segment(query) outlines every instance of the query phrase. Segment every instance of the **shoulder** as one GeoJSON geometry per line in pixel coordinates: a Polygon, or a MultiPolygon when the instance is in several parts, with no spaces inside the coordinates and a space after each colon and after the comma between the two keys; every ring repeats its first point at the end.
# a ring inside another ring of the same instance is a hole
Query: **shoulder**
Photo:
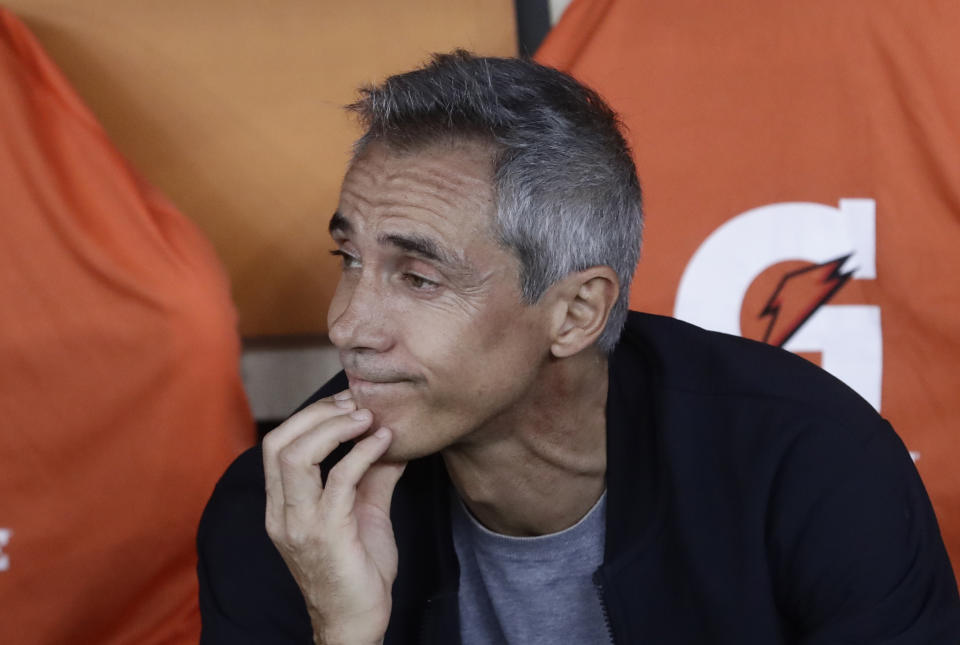
{"type": "MultiPolygon", "coordinates": [[[[244,452],[229,466],[216,485],[202,516],[197,535],[199,593],[203,627],[202,643],[260,643],[312,642],[311,627],[302,596],[293,578],[267,534],[265,527],[266,494],[261,447],[257,445],[244,452]]],[[[306,400],[298,409],[345,388],[347,383],[341,372],[306,400]]]]}
{"type": "Polygon", "coordinates": [[[215,531],[224,525],[236,527],[238,522],[242,522],[245,527],[255,518],[259,528],[262,529],[265,500],[264,476],[261,447],[257,445],[247,450],[234,460],[217,483],[202,517],[200,537],[206,537],[210,531],[215,531]]]}
{"type": "MultiPolygon", "coordinates": [[[[614,358],[620,375],[644,383],[645,398],[623,406],[652,406],[663,471],[670,477],[670,489],[700,514],[689,519],[690,525],[702,528],[704,518],[722,508],[723,521],[739,517],[735,535],[758,535],[778,603],[797,630],[836,642],[861,639],[877,643],[890,633],[908,633],[919,639],[903,642],[935,642],[934,633],[957,633],[958,607],[956,587],[931,505],[903,443],[877,411],[843,383],[810,362],[776,348],[658,316],[632,314],[614,358]]],[[[711,549],[725,533],[711,526],[711,549]]]]}
{"type": "MultiPolygon", "coordinates": [[[[200,555],[207,556],[210,563],[233,562],[243,554],[267,554],[271,564],[282,563],[267,536],[264,525],[266,498],[261,445],[256,445],[243,453],[229,466],[216,485],[202,517],[198,535],[198,547],[213,545],[217,547],[200,555]]],[[[315,401],[346,388],[346,380],[342,371],[325,384],[298,407],[297,412],[315,401]]]]}
{"type": "Polygon", "coordinates": [[[727,334],[710,331],[682,321],[667,317],[631,312],[621,340],[622,353],[636,355],[638,351],[649,361],[653,361],[658,375],[658,385],[674,390],[703,395],[766,397],[809,404],[818,402],[836,404],[840,400],[861,411],[868,405],[846,385],[809,361],[782,349],[764,343],[727,334]]]}
{"type": "Polygon", "coordinates": [[[257,567],[282,567],[282,561],[269,540],[264,527],[265,493],[261,451],[258,445],[242,454],[230,465],[216,486],[204,510],[198,530],[197,539],[198,554],[203,568],[201,574],[214,591],[221,592],[224,597],[233,595],[236,583],[250,563],[257,567]]]}
{"type": "Polygon", "coordinates": [[[664,411],[685,417],[685,426],[704,432],[714,429],[721,435],[724,428],[740,433],[759,432],[771,439],[786,442],[791,434],[812,428],[845,428],[843,433],[835,434],[830,441],[861,441],[876,433],[893,433],[889,426],[872,406],[843,382],[811,362],[782,349],[759,342],[707,330],[670,318],[632,312],[613,358],[615,379],[645,381],[652,400],[664,411]]]}
{"type": "Polygon", "coordinates": [[[820,481],[829,481],[831,469],[843,473],[878,467],[885,472],[914,472],[907,452],[896,433],[874,408],[841,381],[809,361],[781,349],[745,339],[705,330],[673,319],[633,313],[613,359],[613,387],[621,388],[643,382],[643,397],[621,398],[622,408],[651,407],[664,456],[673,467],[708,476],[723,476],[771,495],[783,482],[781,475],[787,469],[796,473],[817,473],[820,481]]]}
{"type": "Polygon", "coordinates": [[[311,636],[309,618],[299,589],[269,538],[264,527],[265,495],[261,450],[257,445],[245,452],[232,463],[216,486],[202,516],[197,535],[198,571],[204,643],[248,643],[268,635],[277,643],[286,642],[279,635],[293,633],[300,637],[292,642],[310,642],[311,636]]]}

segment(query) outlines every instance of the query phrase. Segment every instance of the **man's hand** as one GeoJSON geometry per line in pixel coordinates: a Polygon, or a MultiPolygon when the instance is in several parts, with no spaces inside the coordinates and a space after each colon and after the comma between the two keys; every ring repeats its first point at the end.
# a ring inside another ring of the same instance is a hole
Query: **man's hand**
{"type": "Polygon", "coordinates": [[[319,465],[339,444],[357,438],[370,429],[373,417],[369,410],[358,409],[348,390],[309,406],[266,435],[262,444],[266,485],[266,529],[303,593],[313,626],[315,641],[324,645],[381,643],[391,613],[391,588],[397,572],[398,555],[389,514],[392,493],[405,464],[376,463],[388,447],[393,435],[384,427],[360,440],[331,470],[324,486],[319,465]]]}

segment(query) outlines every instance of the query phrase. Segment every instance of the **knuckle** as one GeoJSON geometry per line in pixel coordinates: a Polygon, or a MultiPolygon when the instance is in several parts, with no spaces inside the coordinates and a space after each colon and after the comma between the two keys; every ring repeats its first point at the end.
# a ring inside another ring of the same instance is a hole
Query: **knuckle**
{"type": "Polygon", "coordinates": [[[275,429],[268,432],[264,435],[262,440],[261,445],[263,452],[270,452],[274,447],[275,435],[276,429],[275,429]]]}
{"type": "Polygon", "coordinates": [[[296,548],[301,548],[307,545],[310,541],[310,537],[308,533],[300,529],[294,528],[287,531],[285,542],[290,546],[296,548]]]}
{"type": "Polygon", "coordinates": [[[270,516],[265,517],[265,528],[268,535],[272,540],[276,540],[283,536],[283,526],[281,522],[270,516]]]}
{"type": "Polygon", "coordinates": [[[279,548],[293,552],[320,547],[325,543],[325,533],[322,526],[312,522],[290,521],[284,522],[268,517],[265,522],[266,532],[273,543],[279,548]]]}
{"type": "Polygon", "coordinates": [[[291,445],[280,450],[277,455],[280,465],[288,468],[295,467],[300,464],[300,457],[299,453],[295,448],[295,446],[291,445]]]}
{"type": "Polygon", "coordinates": [[[288,526],[284,534],[284,543],[291,548],[301,550],[309,547],[314,549],[320,547],[324,544],[324,538],[322,532],[300,524],[293,526],[288,526]]]}
{"type": "Polygon", "coordinates": [[[262,449],[264,453],[271,454],[276,452],[279,448],[280,435],[278,427],[265,434],[262,443],[262,449]]]}

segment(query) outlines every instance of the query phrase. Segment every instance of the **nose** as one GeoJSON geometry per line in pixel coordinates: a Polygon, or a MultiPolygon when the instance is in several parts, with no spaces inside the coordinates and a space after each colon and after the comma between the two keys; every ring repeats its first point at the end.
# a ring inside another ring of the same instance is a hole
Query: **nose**
{"type": "Polygon", "coordinates": [[[388,321],[386,297],[380,293],[374,281],[366,276],[354,279],[344,276],[339,282],[328,311],[328,324],[330,341],[340,350],[344,350],[386,352],[391,346],[392,342],[390,334],[391,325],[388,321]]]}

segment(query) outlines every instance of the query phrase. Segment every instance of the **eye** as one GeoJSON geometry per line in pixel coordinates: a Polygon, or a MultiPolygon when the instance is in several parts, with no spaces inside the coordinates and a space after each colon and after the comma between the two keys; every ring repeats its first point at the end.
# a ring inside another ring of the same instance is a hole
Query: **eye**
{"type": "Polygon", "coordinates": [[[414,289],[424,291],[431,290],[437,288],[439,284],[420,275],[413,273],[403,273],[403,279],[414,289]]]}
{"type": "Polygon", "coordinates": [[[360,268],[361,264],[359,258],[340,249],[336,249],[331,251],[330,250],[331,255],[340,257],[343,270],[349,269],[360,268]]]}

